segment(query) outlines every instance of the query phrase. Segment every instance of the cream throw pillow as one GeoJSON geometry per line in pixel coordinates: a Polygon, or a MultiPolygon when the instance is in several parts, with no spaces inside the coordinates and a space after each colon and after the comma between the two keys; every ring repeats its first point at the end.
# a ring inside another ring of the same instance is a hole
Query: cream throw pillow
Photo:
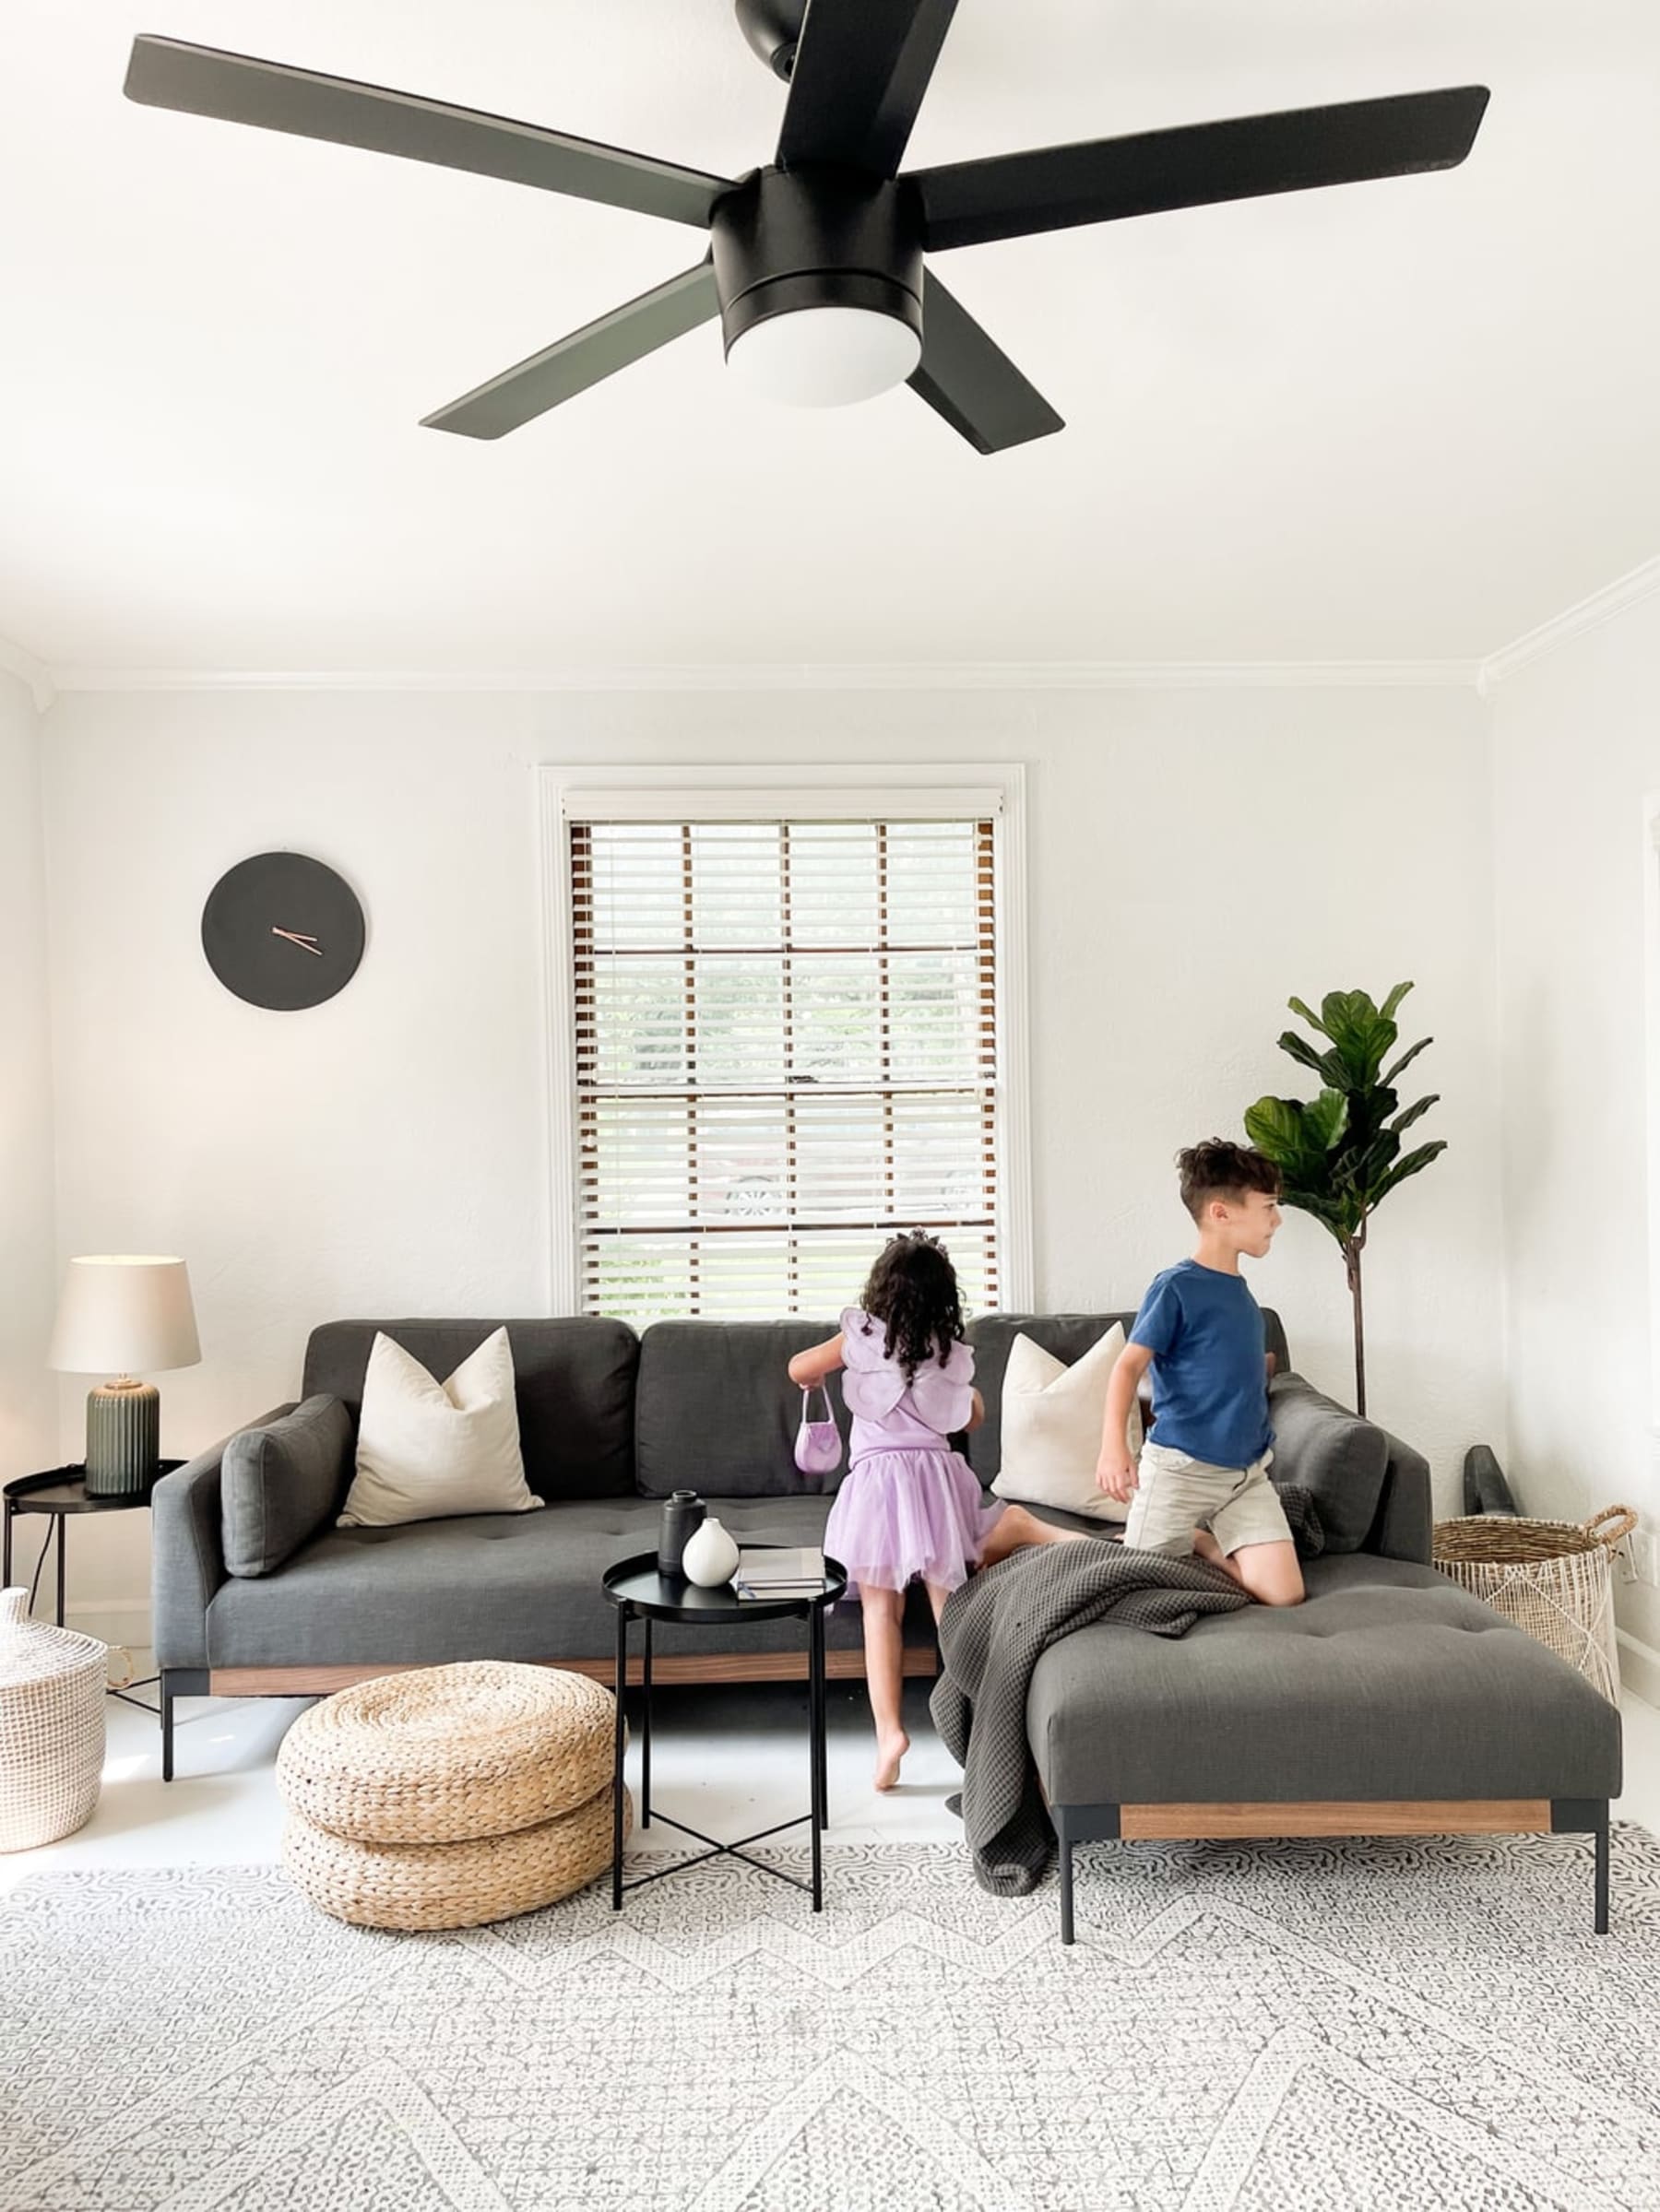
{"type": "Polygon", "coordinates": [[[528,1488],[521,1455],[510,1343],[504,1326],[490,1336],[441,1384],[413,1357],[383,1331],[374,1337],[363,1387],[354,1477],[338,1526],[388,1526],[433,1518],[534,1509],[544,1503],[528,1488]]]}
{"type": "MultiPolygon", "coordinates": [[[[1069,1367],[1023,1333],[1015,1337],[1005,1369],[1001,1401],[1002,1467],[991,1486],[995,1495],[1008,1500],[1051,1507],[1095,1519],[1123,1521],[1129,1507],[1108,1496],[1096,1486],[1095,1473],[1099,1454],[1107,1393],[1112,1372],[1127,1341],[1122,1324],[1117,1323],[1069,1367]]],[[[1139,1410],[1132,1410],[1129,1441],[1133,1455],[1142,1441],[1139,1410]]]]}

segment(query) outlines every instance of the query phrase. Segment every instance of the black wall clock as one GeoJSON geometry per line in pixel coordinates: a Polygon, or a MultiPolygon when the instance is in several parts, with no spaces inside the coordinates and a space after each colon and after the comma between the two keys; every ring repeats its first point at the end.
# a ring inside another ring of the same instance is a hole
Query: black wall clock
{"type": "Polygon", "coordinates": [[[356,973],[365,945],[365,921],[361,903],[342,877],[320,861],[300,853],[280,851],[254,856],[232,868],[214,885],[202,912],[202,943],[208,963],[223,985],[245,1001],[269,1010],[292,1011],[316,1006],[338,993],[356,973]]]}

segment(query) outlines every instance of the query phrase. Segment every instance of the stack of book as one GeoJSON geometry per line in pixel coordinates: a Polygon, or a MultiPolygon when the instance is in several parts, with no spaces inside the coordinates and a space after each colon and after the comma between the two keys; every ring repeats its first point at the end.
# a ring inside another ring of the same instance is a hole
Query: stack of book
{"type": "Polygon", "coordinates": [[[735,1580],[739,1596],[761,1602],[821,1596],[824,1588],[824,1553],[819,1547],[741,1547],[735,1580]]]}

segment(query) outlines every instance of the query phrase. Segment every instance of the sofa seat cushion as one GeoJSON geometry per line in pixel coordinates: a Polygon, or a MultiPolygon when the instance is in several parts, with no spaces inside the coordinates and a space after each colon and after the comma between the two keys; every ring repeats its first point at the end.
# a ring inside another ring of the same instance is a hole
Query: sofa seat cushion
{"type": "Polygon", "coordinates": [[[1027,1736],[1049,1802],[1072,1804],[1457,1799],[1610,1798],[1620,1789],[1619,1715],[1580,1674],[1430,1567],[1358,1553],[1305,1563],[1308,1601],[1297,1609],[1261,1608],[1203,1619],[1180,1639],[1101,1624],[1049,1646],[1035,1669],[1027,1704],[1027,1736]]]}
{"type": "MultiPolygon", "coordinates": [[[[655,1548],[661,1508],[653,1501],[609,1499],[554,1502],[539,1514],[476,1516],[382,1528],[329,1529],[267,1579],[222,1584],[207,1612],[209,1667],[435,1663],[464,1660],[609,1660],[614,1652],[616,1615],[600,1588],[605,1567],[624,1556],[655,1548]]],[[[829,1499],[710,1498],[707,1504],[738,1541],[802,1545],[822,1543],[829,1499]]],[[[805,1651],[805,1624],[788,1618],[754,1622],[720,1643],[716,1632],[658,1623],[653,1630],[658,1654],[805,1651]]],[[[828,1615],[826,1641],[831,1648],[855,1647],[862,1638],[859,1607],[845,1603],[828,1615]]],[[[926,1644],[932,1631],[919,1589],[907,1615],[907,1641],[926,1644]]],[[[631,1649],[639,1651],[642,1631],[631,1630],[631,1649]]]]}

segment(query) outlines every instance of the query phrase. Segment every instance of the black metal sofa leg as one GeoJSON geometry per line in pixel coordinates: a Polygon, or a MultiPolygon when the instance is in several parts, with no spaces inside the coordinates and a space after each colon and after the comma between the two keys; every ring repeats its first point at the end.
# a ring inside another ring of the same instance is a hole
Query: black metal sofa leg
{"type": "Polygon", "coordinates": [[[1594,1839],[1595,1932],[1600,1935],[1609,1933],[1610,1846],[1609,1800],[1551,1800],[1551,1826],[1553,1833],[1590,1833],[1594,1839]]]}
{"type": "Polygon", "coordinates": [[[206,1696],[209,1694],[208,1671],[199,1669],[161,1669],[157,1679],[161,1732],[161,1779],[166,1784],[173,1780],[174,1726],[173,1703],[175,1697],[189,1695],[206,1696]]]}
{"type": "Polygon", "coordinates": [[[1071,1946],[1074,1943],[1073,1845],[1069,1837],[1062,1831],[1059,1838],[1061,1907],[1061,1938],[1063,1946],[1071,1946]]]}

